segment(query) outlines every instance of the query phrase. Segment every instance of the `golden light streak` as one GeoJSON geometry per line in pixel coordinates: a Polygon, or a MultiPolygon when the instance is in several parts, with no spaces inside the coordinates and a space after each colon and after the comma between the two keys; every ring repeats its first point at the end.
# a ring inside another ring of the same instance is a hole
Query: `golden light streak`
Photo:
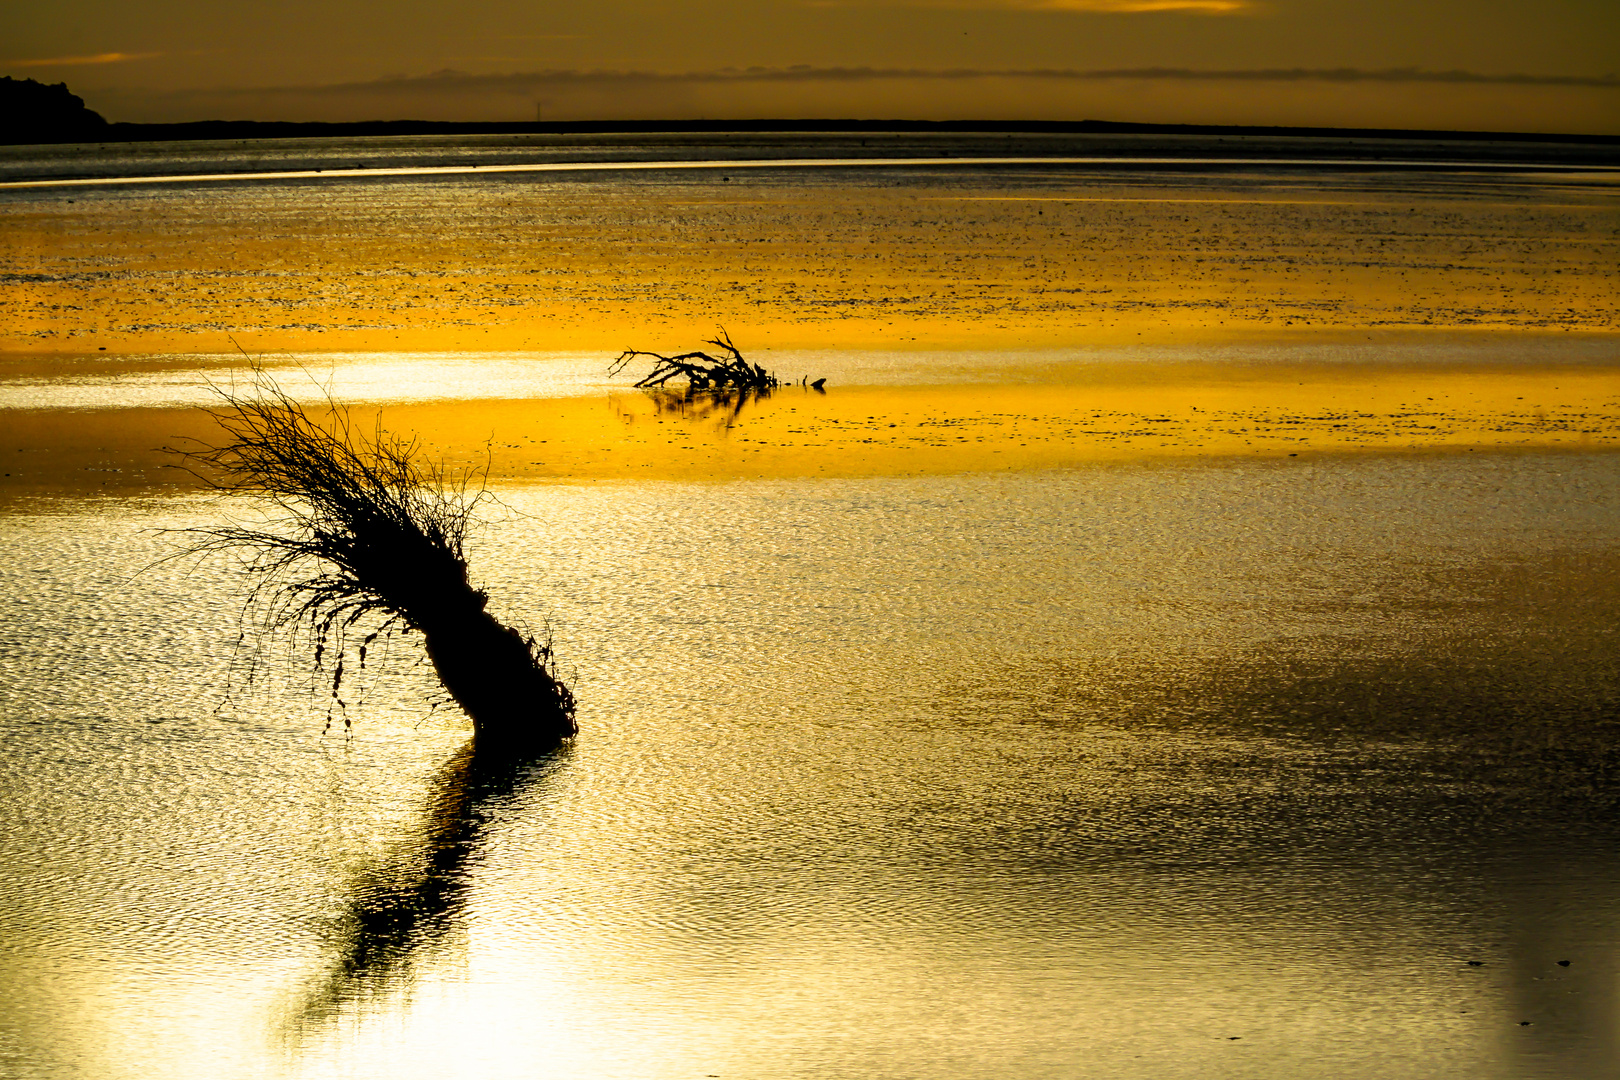
{"type": "MultiPolygon", "coordinates": [[[[487,465],[494,481],[565,482],[906,476],[1042,470],[1102,462],[1180,459],[1280,458],[1373,453],[1508,451],[1613,452],[1620,444],[1614,365],[1511,366],[1358,364],[1135,363],[1071,364],[1026,382],[909,386],[834,386],[824,395],[790,386],[737,412],[699,400],[690,404],[629,389],[594,397],[424,402],[381,406],[378,413],[385,428],[422,437],[425,453],[455,469],[487,465]]],[[[214,423],[203,410],[184,408],[7,410],[8,433],[20,445],[42,448],[0,482],[0,506],[10,498],[49,492],[107,493],[190,485],[156,447],[185,438],[208,439],[214,423]]]]}
{"type": "Polygon", "coordinates": [[[133,53],[115,52],[107,52],[93,55],[30,59],[11,60],[4,62],[10,67],[45,67],[98,65],[120,63],[154,58],[164,55],[159,52],[133,53]]]}
{"type": "Polygon", "coordinates": [[[1206,14],[1232,14],[1254,11],[1259,5],[1243,0],[1009,0],[1009,2],[993,5],[1040,10],[1076,11],[1125,14],[1185,11],[1206,14]]]}
{"type": "MultiPolygon", "coordinates": [[[[937,8],[1080,12],[1110,14],[1146,14],[1170,12],[1185,12],[1209,15],[1226,15],[1258,12],[1263,6],[1251,0],[896,0],[899,6],[937,8]]],[[[826,7],[843,7],[864,6],[852,0],[806,0],[807,6],[826,7]]]]}

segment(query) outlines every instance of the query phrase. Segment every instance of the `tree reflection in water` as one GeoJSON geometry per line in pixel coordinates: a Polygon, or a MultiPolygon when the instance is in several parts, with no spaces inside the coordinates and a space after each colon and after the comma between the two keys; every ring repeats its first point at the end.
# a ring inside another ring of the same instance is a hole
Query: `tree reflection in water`
{"type": "Polygon", "coordinates": [[[567,759],[569,744],[538,757],[527,758],[497,751],[479,751],[471,740],[438,770],[430,784],[423,829],[413,838],[355,880],[332,933],[333,960],[310,987],[295,1015],[295,1028],[328,1019],[348,1003],[409,980],[414,963],[444,944],[461,919],[490,825],[505,802],[545,782],[567,759]]]}

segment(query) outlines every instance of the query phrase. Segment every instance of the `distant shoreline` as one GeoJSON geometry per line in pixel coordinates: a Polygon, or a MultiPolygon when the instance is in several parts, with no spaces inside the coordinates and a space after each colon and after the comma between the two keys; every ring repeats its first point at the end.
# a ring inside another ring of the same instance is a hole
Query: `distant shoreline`
{"type": "Polygon", "coordinates": [[[682,133],[884,133],[1098,135],[1307,138],[1465,142],[1551,143],[1596,146],[1620,146],[1620,136],[1608,135],[1403,129],[1134,123],[1110,121],[947,121],[816,119],[765,119],[757,120],[667,120],[527,122],[466,122],[403,120],[357,122],[201,121],[178,123],[114,123],[95,131],[95,138],[85,139],[86,131],[63,132],[61,137],[31,141],[49,143],[100,143],[337,138],[379,136],[663,134],[682,133]]]}

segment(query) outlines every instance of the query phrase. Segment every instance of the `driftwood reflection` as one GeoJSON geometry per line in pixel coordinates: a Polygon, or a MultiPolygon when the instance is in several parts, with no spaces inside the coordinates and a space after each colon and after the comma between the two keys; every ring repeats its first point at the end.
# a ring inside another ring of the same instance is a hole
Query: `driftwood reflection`
{"type": "Polygon", "coordinates": [[[802,394],[828,395],[821,380],[767,388],[748,388],[728,387],[716,388],[666,387],[646,388],[638,395],[609,394],[608,404],[622,423],[632,424],[645,420],[674,420],[711,428],[715,436],[723,438],[729,434],[749,405],[797,390],[802,394]],[[651,414],[645,407],[650,404],[651,414]]]}
{"type": "Polygon", "coordinates": [[[471,741],[441,768],[432,781],[421,830],[381,864],[359,876],[345,901],[333,938],[334,961],[306,995],[295,1021],[300,1025],[324,1019],[345,1003],[408,978],[415,961],[443,945],[459,924],[490,823],[502,802],[545,781],[566,760],[567,746],[538,758],[520,759],[504,753],[478,752],[471,741]]]}
{"type": "Polygon", "coordinates": [[[700,423],[711,423],[719,430],[729,430],[750,403],[769,399],[774,391],[770,389],[733,388],[716,390],[648,390],[647,397],[652,402],[656,416],[669,416],[700,423]]]}

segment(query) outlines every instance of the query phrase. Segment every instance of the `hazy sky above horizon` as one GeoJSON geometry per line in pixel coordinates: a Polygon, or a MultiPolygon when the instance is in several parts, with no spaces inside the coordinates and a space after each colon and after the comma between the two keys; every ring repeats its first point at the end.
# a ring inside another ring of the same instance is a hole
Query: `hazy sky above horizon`
{"type": "Polygon", "coordinates": [[[1164,122],[1351,125],[1620,133],[1620,5],[1611,0],[751,0],[564,0],[454,4],[436,0],[254,0],[222,5],[213,0],[23,0],[0,10],[0,74],[66,83],[110,120],[153,121],[209,119],[353,120],[400,118],[475,120],[786,117],[1107,119],[1164,122]]]}

